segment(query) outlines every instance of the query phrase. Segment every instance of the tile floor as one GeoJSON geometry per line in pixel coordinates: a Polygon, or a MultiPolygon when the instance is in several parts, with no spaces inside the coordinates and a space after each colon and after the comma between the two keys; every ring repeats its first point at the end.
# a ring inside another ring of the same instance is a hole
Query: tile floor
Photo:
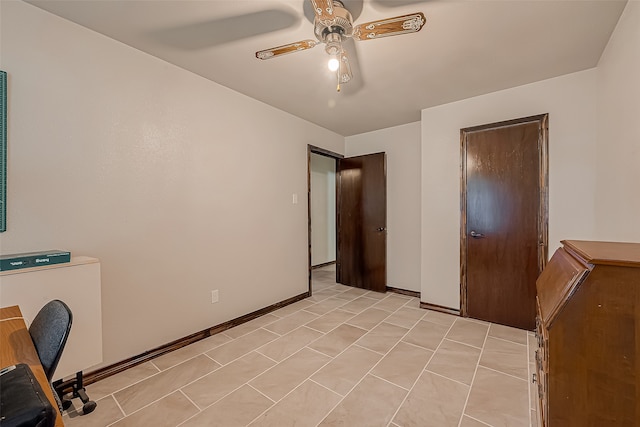
{"type": "Polygon", "coordinates": [[[418,299],[392,293],[379,294],[336,284],[334,267],[313,270],[313,296],[271,313],[88,386],[88,394],[99,403],[94,413],[82,417],[71,409],[64,417],[65,426],[99,426],[189,426],[435,426],[440,427],[537,426],[531,381],[534,337],[525,331],[420,309],[418,299]]]}

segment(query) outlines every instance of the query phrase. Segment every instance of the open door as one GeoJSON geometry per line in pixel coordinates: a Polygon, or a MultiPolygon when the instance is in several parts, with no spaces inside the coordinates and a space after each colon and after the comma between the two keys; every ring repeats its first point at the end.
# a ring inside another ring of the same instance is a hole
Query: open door
{"type": "Polygon", "coordinates": [[[367,155],[339,159],[337,171],[337,261],[336,266],[338,283],[379,292],[386,292],[386,169],[385,152],[367,155]]]}

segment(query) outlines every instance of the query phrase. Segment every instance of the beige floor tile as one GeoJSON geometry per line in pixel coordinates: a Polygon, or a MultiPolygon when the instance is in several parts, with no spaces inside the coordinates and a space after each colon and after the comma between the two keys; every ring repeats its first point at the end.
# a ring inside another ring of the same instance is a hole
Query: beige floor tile
{"type": "Polygon", "coordinates": [[[267,343],[277,339],[279,335],[261,328],[255,331],[240,337],[222,345],[206,353],[207,355],[223,365],[224,365],[258,348],[267,343]]]}
{"type": "Polygon", "coordinates": [[[311,381],[305,381],[304,383],[249,425],[253,427],[261,426],[265,427],[270,426],[274,427],[301,426],[314,426],[323,419],[326,415],[340,400],[340,396],[321,386],[311,381]]]}
{"type": "Polygon", "coordinates": [[[346,291],[344,293],[345,296],[350,296],[359,297],[369,293],[369,291],[365,289],[351,287],[346,291]]]}
{"type": "Polygon", "coordinates": [[[273,405],[272,401],[248,385],[244,385],[223,398],[180,426],[183,427],[208,427],[212,426],[233,427],[244,427],[263,412],[273,405]]]}
{"type": "Polygon", "coordinates": [[[457,318],[446,337],[452,340],[480,348],[483,346],[489,326],[488,325],[460,318],[457,318]]]}
{"type": "Polygon", "coordinates": [[[269,313],[224,331],[225,334],[232,338],[237,338],[241,336],[254,331],[260,328],[280,319],[281,318],[270,313],[269,313]]]}
{"type": "Polygon", "coordinates": [[[383,292],[370,291],[362,295],[365,296],[368,298],[376,299],[377,300],[381,300],[387,297],[388,293],[384,292],[383,292]]]}
{"type": "Polygon", "coordinates": [[[313,375],[311,379],[328,388],[342,395],[346,395],[367,373],[383,356],[359,346],[355,345],[350,347],[313,375]]]}
{"type": "Polygon", "coordinates": [[[204,355],[200,355],[183,363],[155,375],[115,393],[114,397],[127,415],[170,393],[199,378],[219,368],[220,365],[204,355]]]}
{"type": "Polygon", "coordinates": [[[312,279],[312,294],[316,294],[315,293],[329,290],[333,290],[336,284],[334,280],[322,279],[321,278],[315,279],[316,278],[312,279]]]}
{"type": "Polygon", "coordinates": [[[466,320],[484,325],[485,325],[488,327],[489,327],[491,323],[488,321],[483,320],[475,318],[469,317],[467,317],[462,319],[466,320]]]}
{"type": "Polygon", "coordinates": [[[335,281],[331,279],[323,278],[318,277],[318,278],[314,277],[313,279],[312,277],[312,288],[314,292],[319,291],[333,287],[335,285],[335,281]]]}
{"type": "Polygon", "coordinates": [[[527,381],[484,368],[479,366],[471,390],[465,410],[465,414],[493,426],[528,427],[530,414],[527,381]]]}
{"type": "Polygon", "coordinates": [[[528,334],[527,336],[528,342],[529,356],[528,354],[529,359],[529,363],[535,363],[535,353],[537,349],[537,341],[536,337],[528,334]]]}
{"type": "Polygon", "coordinates": [[[190,384],[181,390],[199,407],[202,408],[209,406],[237,388],[264,372],[275,364],[273,361],[256,352],[252,352],[233,362],[190,384]]]}
{"type": "Polygon", "coordinates": [[[264,326],[264,328],[272,332],[282,335],[286,334],[297,328],[302,325],[315,319],[319,316],[304,310],[300,310],[286,317],[279,320],[268,325],[264,326]]]}
{"type": "Polygon", "coordinates": [[[335,294],[335,298],[343,300],[345,304],[358,298],[360,297],[352,294],[347,294],[345,291],[338,288],[339,293],[335,294]]]}
{"type": "Polygon", "coordinates": [[[336,295],[336,297],[347,300],[352,300],[357,298],[358,296],[351,294],[346,294],[346,292],[351,290],[354,288],[352,287],[340,284],[337,283],[335,287],[331,289],[334,289],[340,291],[340,295],[336,295]]]}
{"type": "MultiPolygon", "coordinates": [[[[97,401],[97,408],[91,413],[86,415],[80,415],[75,411],[71,411],[66,415],[63,416],[63,422],[66,427],[104,427],[124,417],[124,415],[120,409],[112,396],[108,396],[97,401]]],[[[80,410],[82,406],[81,402],[75,402],[74,398],[74,405],[78,405],[76,409],[80,410]]]]}
{"type": "Polygon", "coordinates": [[[318,351],[319,351],[332,357],[336,356],[366,333],[367,331],[363,329],[349,325],[342,324],[308,346],[311,348],[318,351]]]}
{"type": "Polygon", "coordinates": [[[488,427],[486,426],[492,427],[487,424],[481,422],[465,415],[464,417],[463,415],[460,425],[460,427],[488,427]]]}
{"type": "Polygon", "coordinates": [[[334,286],[336,282],[336,277],[335,273],[328,273],[326,274],[320,274],[312,276],[312,287],[318,288],[334,286]]]}
{"type": "Polygon", "coordinates": [[[328,270],[324,268],[326,267],[316,267],[312,269],[312,279],[319,278],[331,278],[334,283],[335,283],[336,275],[336,271],[334,270],[328,270]]]}
{"type": "Polygon", "coordinates": [[[345,323],[365,329],[370,330],[378,324],[387,317],[389,316],[389,312],[380,309],[372,308],[368,308],[352,318],[345,323]]]}
{"type": "Polygon", "coordinates": [[[400,340],[409,330],[409,329],[391,324],[384,321],[378,325],[357,341],[357,344],[368,349],[384,354],[388,352],[391,348],[397,344],[400,340]]]}
{"type": "Polygon", "coordinates": [[[509,341],[488,337],[486,341],[479,365],[527,380],[528,376],[528,367],[527,346],[518,344],[509,341]]]}
{"type": "Polygon", "coordinates": [[[455,321],[455,320],[460,317],[452,315],[436,311],[430,310],[426,310],[426,313],[422,320],[425,320],[434,323],[441,324],[439,325],[450,327],[455,321]]]}
{"type": "Polygon", "coordinates": [[[314,303],[318,303],[323,301],[329,298],[334,296],[334,294],[327,294],[323,291],[317,292],[314,291],[314,294],[306,299],[314,303]]]}
{"type": "Polygon", "coordinates": [[[420,298],[414,297],[410,297],[409,301],[406,303],[404,307],[409,308],[420,309],[425,310],[421,308],[421,305],[420,298]]]}
{"type": "Polygon", "coordinates": [[[449,327],[421,320],[415,325],[403,339],[403,341],[423,347],[428,349],[435,350],[442,340],[449,329],[449,327]]]}
{"type": "Polygon", "coordinates": [[[92,400],[96,401],[108,395],[120,390],[149,377],[159,372],[158,368],[150,362],[146,362],[99,381],[86,387],[87,394],[91,397],[92,400]]]}
{"type": "Polygon", "coordinates": [[[390,294],[385,298],[377,303],[374,307],[375,308],[383,310],[390,312],[394,312],[398,309],[406,304],[410,300],[407,298],[390,294]]]}
{"type": "Polygon", "coordinates": [[[131,415],[113,424],[113,427],[136,427],[143,426],[166,427],[173,427],[188,419],[199,411],[180,391],[176,391],[131,415]]]}
{"type": "Polygon", "coordinates": [[[339,309],[336,309],[308,323],[306,326],[322,332],[328,332],[346,321],[354,316],[354,314],[349,312],[344,311],[339,309]]]}
{"type": "Polygon", "coordinates": [[[530,381],[534,366],[535,335],[530,332],[418,308],[420,299],[402,295],[375,293],[334,283],[330,272],[314,279],[314,294],[324,299],[309,298],[279,310],[279,314],[268,314],[88,386],[88,393],[95,400],[100,398],[96,411],[88,416],[78,416],[72,411],[64,416],[65,426],[95,427],[139,425],[180,426],[244,426],[253,421],[255,425],[333,425],[356,426],[383,425],[392,427],[457,425],[465,427],[536,426],[537,388],[530,381]],[[460,396],[470,396],[461,419],[460,396]],[[226,364],[222,366],[210,359],[209,354],[226,364]],[[129,416],[125,417],[119,406],[120,400],[129,416]],[[210,365],[199,372],[201,362],[210,365]],[[475,382],[468,386],[475,373],[475,382]]]}
{"type": "Polygon", "coordinates": [[[336,297],[332,297],[307,308],[304,310],[313,313],[317,315],[322,315],[327,313],[339,307],[343,306],[347,302],[344,300],[336,297]]]}
{"type": "Polygon", "coordinates": [[[387,426],[408,392],[403,389],[378,378],[368,375],[353,389],[318,426],[365,426],[370,427],[387,426]]]}
{"type": "Polygon", "coordinates": [[[347,311],[355,313],[359,313],[363,311],[378,302],[377,300],[365,297],[359,297],[355,299],[342,306],[341,309],[347,311]]]}
{"type": "Polygon", "coordinates": [[[426,368],[427,370],[454,380],[470,385],[473,379],[481,352],[481,350],[477,348],[445,339],[435,353],[426,368]]]}
{"type": "Polygon", "coordinates": [[[303,326],[273,341],[258,349],[257,351],[266,356],[278,362],[283,360],[297,352],[311,342],[324,335],[323,333],[303,326]]]}
{"type": "Polygon", "coordinates": [[[281,317],[285,317],[290,315],[300,310],[314,305],[314,302],[304,299],[288,305],[272,312],[273,315],[281,317]]]}
{"type": "Polygon", "coordinates": [[[258,390],[276,402],[281,399],[288,393],[308,378],[316,371],[325,365],[331,358],[315,351],[305,348],[272,368],[251,381],[250,384],[258,390]]]}
{"type": "Polygon", "coordinates": [[[419,427],[427,426],[448,427],[457,427],[462,415],[468,393],[469,387],[465,385],[429,372],[424,371],[409,394],[394,419],[395,423],[404,427],[414,426],[419,427]]]}
{"type": "Polygon", "coordinates": [[[153,360],[152,363],[160,369],[165,370],[182,362],[210,350],[231,340],[231,338],[222,333],[201,340],[189,345],[165,354],[153,360]]]}
{"type": "Polygon", "coordinates": [[[402,327],[409,328],[413,327],[418,321],[422,319],[426,312],[425,310],[405,307],[402,307],[386,319],[385,321],[402,327]]]}
{"type": "Polygon", "coordinates": [[[496,324],[491,324],[489,330],[488,336],[492,337],[499,338],[510,341],[520,344],[525,345],[527,344],[527,331],[520,329],[502,325],[496,324]]]}
{"type": "Polygon", "coordinates": [[[319,302],[338,295],[342,293],[343,291],[336,289],[332,287],[333,288],[329,288],[323,289],[319,291],[318,292],[314,291],[312,297],[306,299],[313,302],[319,302]]]}
{"type": "Polygon", "coordinates": [[[371,372],[373,374],[402,387],[409,389],[420,375],[433,353],[432,351],[423,348],[400,342],[381,360],[371,372]]]}

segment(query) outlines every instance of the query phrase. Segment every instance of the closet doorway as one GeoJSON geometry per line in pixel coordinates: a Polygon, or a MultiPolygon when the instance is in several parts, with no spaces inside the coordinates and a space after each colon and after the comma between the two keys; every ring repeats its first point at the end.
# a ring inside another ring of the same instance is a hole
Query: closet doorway
{"type": "Polygon", "coordinates": [[[329,265],[331,256],[335,254],[335,282],[354,287],[381,292],[386,292],[386,153],[377,153],[346,158],[336,153],[308,145],[308,198],[309,288],[312,293],[312,267],[329,265]],[[335,167],[335,189],[333,193],[325,188],[330,179],[325,178],[331,173],[331,162],[335,167]],[[335,222],[335,236],[328,236],[327,225],[335,222]],[[326,200],[326,197],[334,197],[334,204],[326,200]],[[326,206],[333,206],[333,217],[326,206]]]}
{"type": "Polygon", "coordinates": [[[311,293],[319,291],[332,284],[336,284],[337,236],[337,215],[336,205],[337,175],[338,161],[344,156],[313,146],[308,146],[308,201],[309,207],[308,211],[309,241],[309,289],[311,293]]]}

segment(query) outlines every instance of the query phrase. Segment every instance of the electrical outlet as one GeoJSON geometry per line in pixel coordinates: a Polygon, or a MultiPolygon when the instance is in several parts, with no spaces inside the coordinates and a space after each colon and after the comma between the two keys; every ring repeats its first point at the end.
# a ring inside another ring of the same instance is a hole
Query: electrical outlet
{"type": "Polygon", "coordinates": [[[211,303],[217,303],[219,300],[219,291],[217,290],[212,290],[211,293],[211,303]]]}

